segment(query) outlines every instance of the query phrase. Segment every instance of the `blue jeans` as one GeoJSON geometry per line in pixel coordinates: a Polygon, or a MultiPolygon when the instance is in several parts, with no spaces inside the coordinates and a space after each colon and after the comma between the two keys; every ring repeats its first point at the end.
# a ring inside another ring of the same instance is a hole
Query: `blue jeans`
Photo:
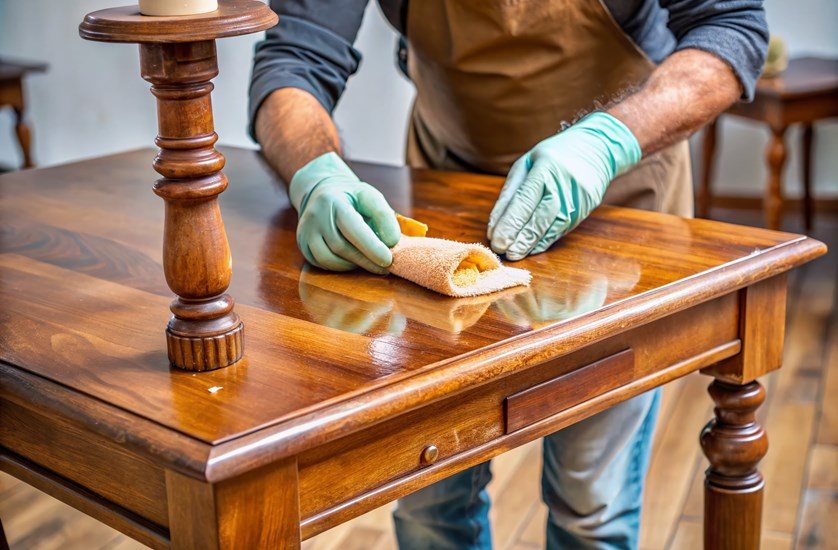
{"type": "MultiPolygon", "coordinates": [[[[638,396],[544,438],[543,447],[542,497],[549,510],[546,541],[548,549],[637,549],[643,483],[649,460],[653,433],[660,399],[660,388],[638,396]]],[[[486,487],[491,479],[490,461],[458,473],[401,499],[393,515],[399,547],[404,550],[440,550],[491,549],[492,543],[488,515],[490,503],[486,487]]]]}

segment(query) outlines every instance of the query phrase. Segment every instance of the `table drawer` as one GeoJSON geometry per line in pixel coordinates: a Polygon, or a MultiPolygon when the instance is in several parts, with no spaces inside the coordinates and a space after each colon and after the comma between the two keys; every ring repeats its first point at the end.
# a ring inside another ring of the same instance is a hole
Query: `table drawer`
{"type": "Polygon", "coordinates": [[[504,423],[501,401],[497,393],[481,388],[406,414],[398,418],[373,427],[360,434],[334,441],[299,458],[300,486],[301,494],[316,497],[302,499],[301,504],[301,515],[305,517],[333,506],[343,498],[357,494],[363,489],[378,486],[450,458],[502,436],[504,432],[504,423]]]}
{"type": "MultiPolygon", "coordinates": [[[[497,454],[573,422],[586,416],[586,412],[573,413],[579,405],[645,380],[646,390],[664,381],[657,381],[658,371],[687,362],[688,368],[679,375],[707,365],[701,361],[689,363],[720,346],[733,349],[738,345],[739,321],[739,300],[734,293],[555,358],[463,393],[409,412],[361,431],[314,448],[299,455],[300,511],[304,536],[311,536],[357,514],[357,508],[366,511],[461,469],[488,459],[497,454]]],[[[600,399],[600,408],[608,405],[608,401],[600,399]]]]}
{"type": "Polygon", "coordinates": [[[568,373],[509,396],[505,399],[506,422],[506,433],[512,432],[570,408],[598,395],[617,388],[628,383],[634,379],[635,356],[632,349],[626,349],[568,373]]]}

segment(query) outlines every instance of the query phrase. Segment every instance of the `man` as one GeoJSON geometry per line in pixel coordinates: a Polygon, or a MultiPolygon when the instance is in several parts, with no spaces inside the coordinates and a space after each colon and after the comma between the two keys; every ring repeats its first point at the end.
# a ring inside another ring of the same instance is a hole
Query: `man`
{"type": "MultiPolygon", "coordinates": [[[[750,99],[764,59],[768,35],[760,0],[378,0],[384,13],[403,38],[398,59],[417,89],[407,144],[407,163],[413,166],[486,172],[508,176],[488,221],[487,237],[495,251],[512,261],[545,251],[603,202],[688,216],[693,212],[687,137],[738,99],[750,99]]],[[[289,184],[290,200],[299,213],[297,242],[308,262],[327,270],[346,271],[360,267],[374,273],[385,273],[400,234],[393,211],[379,192],[361,181],[340,158],[340,142],[330,114],[361,55],[352,47],[367,0],[271,0],[281,22],[257,48],[251,88],[251,129],[269,162],[289,184]]],[[[650,391],[544,439],[542,495],[550,510],[547,531],[548,548],[636,548],[643,482],[660,393],[650,391]]],[[[401,499],[394,515],[399,543],[404,548],[490,548],[486,486],[491,476],[487,462],[401,499]]]]}

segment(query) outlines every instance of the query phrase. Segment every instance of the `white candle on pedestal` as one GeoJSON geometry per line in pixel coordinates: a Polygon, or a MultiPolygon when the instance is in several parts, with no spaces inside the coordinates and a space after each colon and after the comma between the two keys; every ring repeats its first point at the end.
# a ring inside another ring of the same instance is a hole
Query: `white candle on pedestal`
{"type": "Polygon", "coordinates": [[[218,8],[217,0],[139,0],[139,7],[140,11],[143,15],[156,16],[172,16],[191,15],[205,13],[214,11],[218,8]]]}

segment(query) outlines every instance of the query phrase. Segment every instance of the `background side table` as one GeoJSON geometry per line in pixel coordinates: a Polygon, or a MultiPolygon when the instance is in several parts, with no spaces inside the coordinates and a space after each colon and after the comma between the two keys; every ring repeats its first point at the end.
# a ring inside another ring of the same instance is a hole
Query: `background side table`
{"type": "Polygon", "coordinates": [[[25,95],[23,91],[23,78],[27,73],[36,72],[45,72],[47,64],[37,63],[26,63],[0,58],[0,108],[8,106],[14,110],[17,137],[23,156],[23,168],[28,168],[34,166],[31,151],[31,131],[24,121],[25,107],[25,95]]]}
{"type": "MultiPolygon", "coordinates": [[[[770,128],[772,135],[765,153],[769,172],[764,198],[763,206],[766,228],[780,229],[783,208],[782,173],[787,157],[787,147],[784,137],[789,125],[799,123],[803,125],[802,145],[803,155],[804,220],[807,232],[811,229],[813,209],[811,190],[811,163],[813,135],[812,123],[822,119],[838,116],[838,59],[805,57],[790,60],[789,67],[777,77],[763,78],[758,81],[755,97],[753,103],[736,103],[726,113],[766,123],[770,128]]],[[[703,165],[702,179],[697,198],[697,216],[707,217],[712,201],[711,181],[717,140],[717,118],[705,130],[702,159],[703,165]]]]}

